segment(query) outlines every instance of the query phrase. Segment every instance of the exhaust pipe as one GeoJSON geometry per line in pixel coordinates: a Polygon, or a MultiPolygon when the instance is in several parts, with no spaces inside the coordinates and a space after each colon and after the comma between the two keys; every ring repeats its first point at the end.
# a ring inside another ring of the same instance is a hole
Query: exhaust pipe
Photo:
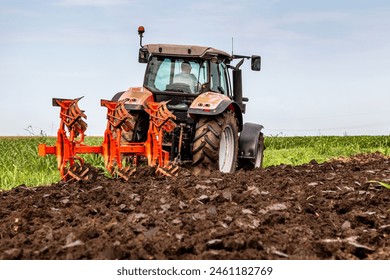
{"type": "Polygon", "coordinates": [[[233,72],[233,91],[234,95],[233,98],[235,102],[239,105],[242,111],[242,113],[245,113],[245,109],[246,105],[244,103],[243,105],[242,82],[242,73],[241,69],[234,69],[233,72]]]}

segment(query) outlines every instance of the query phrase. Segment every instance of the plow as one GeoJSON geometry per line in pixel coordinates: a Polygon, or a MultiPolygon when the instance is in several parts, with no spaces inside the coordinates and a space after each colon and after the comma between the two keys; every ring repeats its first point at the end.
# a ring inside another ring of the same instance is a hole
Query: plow
{"type": "Polygon", "coordinates": [[[79,154],[99,154],[103,156],[106,169],[113,175],[126,180],[135,172],[141,158],[147,159],[147,165],[156,168],[156,172],[167,176],[174,176],[177,174],[179,167],[169,160],[169,153],[163,150],[162,140],[163,134],[171,132],[176,126],[175,120],[176,118],[167,108],[167,102],[147,102],[145,111],[149,114],[150,119],[146,142],[137,142],[123,143],[121,135],[134,129],[135,124],[134,117],[125,109],[124,105],[128,100],[115,101],[101,100],[101,106],[107,107],[107,126],[104,135],[103,143],[99,146],[89,146],[84,143],[86,128],[87,130],[86,115],[79,107],[78,103],[81,98],[73,99],[63,99],[53,98],[53,106],[60,106],[60,125],[57,134],[57,140],[55,146],[48,146],[45,144],[40,144],[38,148],[38,155],[43,156],[50,154],[56,155],[57,161],[57,166],[60,172],[60,176],[64,181],[77,180],[89,180],[89,168],[84,164],[84,160],[79,154]]]}

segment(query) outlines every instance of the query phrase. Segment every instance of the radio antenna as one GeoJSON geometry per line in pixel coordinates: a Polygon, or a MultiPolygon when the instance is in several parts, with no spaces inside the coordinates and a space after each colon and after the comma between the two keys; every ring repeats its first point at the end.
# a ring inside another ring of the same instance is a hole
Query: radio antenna
{"type": "Polygon", "coordinates": [[[232,55],[233,57],[233,52],[234,42],[234,38],[233,36],[231,42],[232,51],[232,55]]]}

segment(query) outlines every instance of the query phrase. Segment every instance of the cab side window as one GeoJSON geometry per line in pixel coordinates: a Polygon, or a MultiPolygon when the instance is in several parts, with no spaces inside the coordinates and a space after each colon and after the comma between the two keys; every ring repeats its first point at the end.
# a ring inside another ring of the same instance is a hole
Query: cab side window
{"type": "Polygon", "coordinates": [[[229,95],[229,89],[228,78],[226,75],[227,71],[226,65],[223,63],[217,63],[211,62],[211,75],[210,88],[212,91],[221,93],[225,95],[229,95]]]}
{"type": "Polygon", "coordinates": [[[227,71],[226,65],[224,63],[220,63],[219,65],[220,81],[220,85],[223,90],[225,95],[229,95],[228,78],[226,75],[227,71]]]}

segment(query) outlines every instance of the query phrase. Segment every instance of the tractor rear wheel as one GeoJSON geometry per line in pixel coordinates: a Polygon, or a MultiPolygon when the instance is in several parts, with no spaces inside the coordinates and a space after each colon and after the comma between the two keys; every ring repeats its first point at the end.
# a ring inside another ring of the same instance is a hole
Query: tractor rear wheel
{"type": "Polygon", "coordinates": [[[238,130],[237,121],[233,112],[229,111],[217,116],[207,117],[201,117],[197,125],[193,145],[193,163],[195,167],[195,174],[202,174],[206,175],[212,170],[218,170],[224,173],[233,173],[236,169],[238,150],[238,130]]]}

